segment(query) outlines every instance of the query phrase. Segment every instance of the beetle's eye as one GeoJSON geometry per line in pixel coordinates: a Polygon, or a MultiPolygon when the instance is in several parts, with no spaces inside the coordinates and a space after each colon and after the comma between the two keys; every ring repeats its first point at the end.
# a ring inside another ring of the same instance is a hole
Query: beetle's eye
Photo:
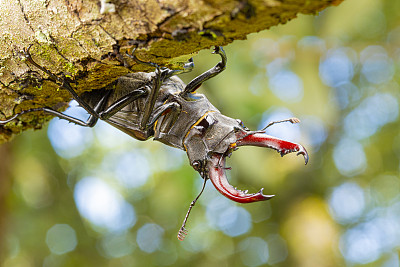
{"type": "Polygon", "coordinates": [[[199,171],[201,168],[201,164],[202,166],[201,161],[197,160],[196,160],[192,163],[192,167],[197,171],[199,171]]]}
{"type": "Polygon", "coordinates": [[[207,129],[215,123],[215,120],[210,116],[206,115],[196,126],[201,132],[203,134],[205,133],[207,129]]]}
{"type": "Polygon", "coordinates": [[[205,130],[209,128],[209,127],[213,122],[212,118],[210,116],[206,115],[198,124],[198,126],[203,127],[205,130]]]}

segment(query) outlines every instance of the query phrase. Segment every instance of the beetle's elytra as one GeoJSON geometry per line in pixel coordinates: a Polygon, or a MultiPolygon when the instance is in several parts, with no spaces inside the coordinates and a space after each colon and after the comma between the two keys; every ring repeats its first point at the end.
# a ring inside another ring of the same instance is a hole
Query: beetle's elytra
{"type": "MultiPolygon", "coordinates": [[[[79,96],[71,86],[71,79],[65,76],[60,77],[52,73],[44,67],[37,64],[32,58],[29,52],[29,47],[25,52],[26,60],[35,67],[48,74],[50,79],[60,85],[60,87],[69,91],[71,96],[91,115],[86,122],[59,112],[49,107],[37,108],[24,111],[4,121],[0,121],[0,125],[4,125],[22,115],[29,112],[43,112],[48,113],[82,126],[93,127],[99,119],[103,120],[122,131],[139,140],[146,140],[152,137],[156,140],[173,147],[186,151],[191,165],[198,172],[204,180],[203,189],[206,182],[209,178],[217,190],[231,200],[242,203],[247,203],[271,199],[274,195],[264,195],[261,189],[258,193],[250,194],[245,191],[238,190],[229,184],[225,174],[225,159],[240,146],[258,146],[271,148],[277,151],[283,156],[291,152],[303,155],[307,165],[308,157],[306,149],[299,144],[289,142],[265,134],[264,129],[275,123],[288,121],[292,123],[300,122],[295,118],[270,123],[267,127],[259,131],[251,131],[245,127],[241,121],[222,115],[208,100],[203,94],[194,93],[202,83],[220,73],[225,69],[227,60],[223,47],[215,47],[214,53],[220,55],[221,59],[214,67],[194,79],[187,86],[175,75],[185,72],[191,71],[194,65],[192,59],[185,65],[183,70],[171,70],[167,68],[160,68],[157,64],[140,61],[133,53],[127,55],[140,64],[152,65],[156,71],[149,73],[139,72],[120,77],[111,84],[101,89],[85,93],[79,96]]],[[[183,240],[187,232],[185,225],[191,209],[203,190],[191,204],[178,235],[178,240],[183,240]]]]}

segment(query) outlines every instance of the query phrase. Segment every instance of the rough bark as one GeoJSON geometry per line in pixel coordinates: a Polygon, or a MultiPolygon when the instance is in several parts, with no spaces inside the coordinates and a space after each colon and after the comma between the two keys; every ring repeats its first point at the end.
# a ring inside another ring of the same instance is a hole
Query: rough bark
{"type": "MultiPolygon", "coordinates": [[[[338,5],[343,0],[245,0],[239,1],[223,0],[34,0],[9,0],[0,2],[0,120],[7,118],[23,110],[45,106],[64,110],[71,96],[63,90],[57,90],[58,86],[47,78],[48,76],[27,62],[22,50],[31,45],[31,54],[35,61],[55,74],[63,73],[72,76],[76,83],[75,89],[80,93],[85,90],[94,90],[105,86],[120,76],[132,71],[147,70],[144,66],[135,64],[129,59],[125,65],[121,59],[126,50],[134,46],[139,46],[138,56],[143,60],[153,62],[176,69],[196,52],[217,45],[225,45],[237,39],[245,39],[247,34],[263,30],[275,25],[284,23],[300,14],[314,14],[331,5],[338,5]]],[[[0,143],[7,141],[15,134],[30,128],[40,128],[51,117],[35,112],[20,117],[4,126],[0,126],[0,143]]]]}

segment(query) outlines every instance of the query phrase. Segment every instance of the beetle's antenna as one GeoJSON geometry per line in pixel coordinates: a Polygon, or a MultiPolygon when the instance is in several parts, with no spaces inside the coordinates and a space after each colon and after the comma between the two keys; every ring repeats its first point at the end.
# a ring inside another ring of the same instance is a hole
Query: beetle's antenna
{"type": "Polygon", "coordinates": [[[266,130],[266,129],[274,124],[285,122],[291,122],[293,124],[298,123],[301,121],[297,118],[293,117],[294,118],[285,119],[283,120],[270,122],[269,124],[259,131],[263,131],[266,130]]]}
{"type": "Polygon", "coordinates": [[[183,241],[188,233],[188,231],[185,227],[191,210],[203,192],[205,188],[206,183],[208,179],[204,177],[203,178],[204,180],[202,188],[199,194],[198,195],[191,203],[188,210],[183,222],[183,223],[179,231],[177,236],[178,240],[183,241]]]}
{"type": "Polygon", "coordinates": [[[260,130],[252,131],[249,132],[243,136],[238,139],[237,141],[239,141],[255,133],[265,133],[265,130],[269,127],[275,124],[286,122],[289,122],[293,124],[299,123],[301,121],[298,118],[294,117],[293,118],[285,119],[283,120],[270,122],[269,124],[260,130]]]}

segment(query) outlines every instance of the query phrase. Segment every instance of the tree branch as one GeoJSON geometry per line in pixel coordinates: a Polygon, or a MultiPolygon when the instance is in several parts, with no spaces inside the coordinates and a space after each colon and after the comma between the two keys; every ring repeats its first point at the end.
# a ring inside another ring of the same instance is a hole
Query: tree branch
{"type": "MultiPolygon", "coordinates": [[[[12,0],[0,2],[0,119],[5,119],[23,110],[45,106],[65,109],[71,97],[67,92],[57,90],[57,85],[48,79],[48,76],[25,61],[22,50],[32,44],[31,53],[35,61],[55,74],[64,73],[72,76],[76,82],[76,89],[79,93],[104,87],[120,76],[133,71],[147,71],[145,66],[136,64],[122,55],[133,46],[139,46],[138,55],[143,61],[149,61],[172,68],[178,68],[191,57],[191,54],[215,45],[225,45],[239,39],[245,39],[247,34],[263,30],[275,25],[284,23],[300,14],[314,14],[331,5],[338,5],[343,0],[246,0],[238,1],[206,0],[201,1],[179,0],[102,0],[98,1],[64,0],[12,0]]],[[[37,113],[24,116],[5,126],[0,126],[0,143],[7,141],[15,134],[30,128],[38,129],[51,117],[37,113]]]]}

